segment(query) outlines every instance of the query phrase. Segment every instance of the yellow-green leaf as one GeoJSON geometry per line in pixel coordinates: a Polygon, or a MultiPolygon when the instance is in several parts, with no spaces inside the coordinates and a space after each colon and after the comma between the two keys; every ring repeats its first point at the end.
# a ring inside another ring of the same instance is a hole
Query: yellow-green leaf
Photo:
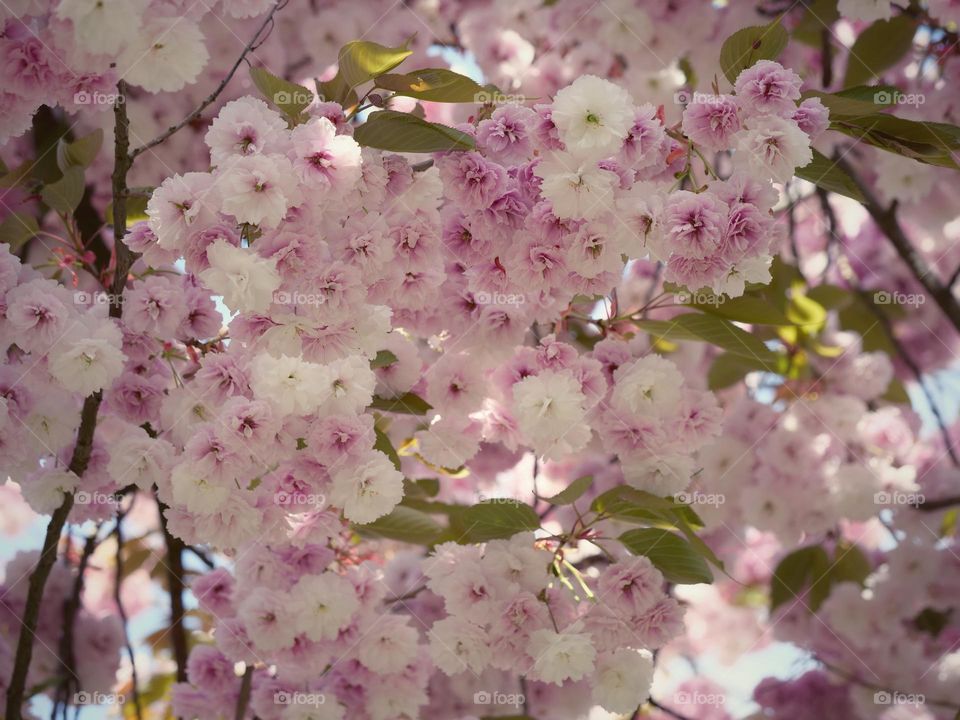
{"type": "Polygon", "coordinates": [[[399,95],[406,96],[426,101],[448,103],[479,103],[487,93],[484,87],[468,77],[444,68],[427,68],[404,74],[386,74],[377,78],[374,83],[376,87],[389,90],[399,95]]]}
{"type": "Polygon", "coordinates": [[[351,41],[343,46],[339,53],[339,72],[346,86],[351,89],[391,71],[413,53],[405,44],[398,47],[387,47],[370,41],[351,41]]]}

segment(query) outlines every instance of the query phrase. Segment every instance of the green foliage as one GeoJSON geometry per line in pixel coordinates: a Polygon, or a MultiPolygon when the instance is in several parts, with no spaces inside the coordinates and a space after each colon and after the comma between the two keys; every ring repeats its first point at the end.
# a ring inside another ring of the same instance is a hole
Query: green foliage
{"type": "Polygon", "coordinates": [[[64,174],[69,168],[76,166],[83,168],[87,167],[92,163],[102,146],[103,140],[103,129],[98,129],[89,134],[72,142],[66,142],[62,137],[58,140],[56,152],[57,165],[64,174]]]}
{"type": "Polygon", "coordinates": [[[391,398],[379,396],[375,396],[369,407],[373,409],[383,411],[401,414],[406,414],[422,416],[427,414],[432,408],[427,402],[414,393],[409,392],[400,396],[391,398]]]}
{"type": "Polygon", "coordinates": [[[396,152],[426,153],[456,150],[468,150],[474,147],[474,139],[465,133],[445,125],[429,122],[409,113],[384,110],[371,114],[365,123],[356,128],[354,138],[361,145],[396,152]]]}
{"type": "Polygon", "coordinates": [[[401,471],[401,460],[388,435],[380,429],[375,427],[375,438],[374,449],[378,450],[386,455],[397,470],[401,471]]]}
{"type": "Polygon", "coordinates": [[[53,183],[45,186],[41,192],[41,198],[45,204],[55,211],[64,215],[71,215],[82,199],[85,189],[84,172],[83,167],[74,165],[67,168],[60,179],[53,183]]]}
{"type": "Polygon", "coordinates": [[[769,25],[746,27],[732,34],[724,41],[720,55],[720,66],[728,81],[733,84],[741,71],[764,59],[775,60],[785,48],[790,38],[778,21],[769,25]]]}
{"type": "Polygon", "coordinates": [[[23,213],[11,213],[0,224],[0,241],[9,245],[12,252],[18,251],[22,246],[36,235],[39,230],[37,221],[33,216],[23,213]]]}
{"type": "Polygon", "coordinates": [[[708,342],[735,354],[755,360],[771,371],[776,371],[778,362],[777,355],[766,346],[762,340],[740,328],[727,319],[711,315],[701,314],[686,314],[677,316],[669,320],[640,320],[636,322],[638,326],[656,336],[669,340],[696,340],[708,342]]]}
{"type": "Polygon", "coordinates": [[[806,546],[792,552],[782,559],[775,570],[770,589],[770,611],[785,603],[802,602],[805,608],[813,612],[818,610],[834,586],[843,582],[855,582],[861,586],[871,570],[869,562],[857,546],[841,542],[836,545],[832,561],[823,546],[817,545],[806,546]]]}
{"type": "Polygon", "coordinates": [[[559,493],[549,498],[545,498],[545,501],[553,505],[568,505],[573,503],[578,499],[589,489],[592,484],[594,479],[592,475],[586,475],[578,478],[571,482],[569,486],[559,493]]]}
{"type": "Polygon", "coordinates": [[[830,192],[839,194],[862,203],[867,202],[856,184],[850,176],[834,162],[815,149],[812,149],[813,155],[813,160],[802,168],[798,168],[795,172],[796,176],[830,192]]]}
{"type": "Polygon", "coordinates": [[[373,84],[378,88],[389,90],[399,95],[426,101],[449,103],[478,103],[488,91],[470,78],[447,69],[439,68],[427,68],[404,74],[388,74],[378,77],[373,84]]]}
{"type": "Polygon", "coordinates": [[[349,42],[343,46],[339,52],[339,69],[338,73],[342,78],[343,84],[348,88],[352,89],[391,71],[412,54],[407,43],[397,47],[387,47],[373,42],[357,40],[349,42]]]}
{"type": "Polygon", "coordinates": [[[897,64],[911,48],[918,24],[916,19],[907,14],[900,14],[888,20],[878,20],[865,29],[857,38],[850,50],[844,81],[845,88],[873,81],[885,70],[897,64]]]}
{"type": "Polygon", "coordinates": [[[397,356],[389,350],[382,350],[377,352],[376,356],[370,363],[370,367],[373,369],[381,368],[389,366],[397,362],[398,360],[397,356]]]}
{"type": "Polygon", "coordinates": [[[366,525],[354,525],[354,529],[363,536],[386,538],[414,544],[430,546],[438,542],[444,533],[444,528],[427,514],[404,505],[399,505],[390,513],[366,525]]]}
{"type": "Polygon", "coordinates": [[[465,534],[457,541],[463,544],[483,542],[494,539],[505,539],[521,532],[537,530],[540,526],[539,517],[529,505],[510,499],[491,499],[466,508],[463,512],[462,521],[465,527],[465,534]]]}
{"type": "Polygon", "coordinates": [[[627,531],[618,538],[632,554],[646,556],[663,574],[668,581],[678,584],[712,583],[713,575],[703,556],[699,553],[684,539],[672,532],[656,528],[640,528],[627,531]]]}
{"type": "Polygon", "coordinates": [[[913,121],[888,114],[878,112],[858,117],[842,117],[831,122],[830,128],[873,146],[929,164],[945,167],[960,168],[952,155],[960,151],[960,128],[943,123],[913,121]]]}
{"type": "Polygon", "coordinates": [[[292,124],[296,124],[303,121],[303,111],[314,101],[314,93],[305,87],[288,81],[274,75],[262,68],[252,67],[250,71],[250,75],[255,85],[267,101],[280,110],[292,124]]]}

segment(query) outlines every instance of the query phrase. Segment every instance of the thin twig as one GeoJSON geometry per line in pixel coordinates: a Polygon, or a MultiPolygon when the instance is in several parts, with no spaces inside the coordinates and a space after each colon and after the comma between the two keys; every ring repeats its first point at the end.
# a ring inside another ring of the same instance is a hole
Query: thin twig
{"type": "Polygon", "coordinates": [[[214,102],[232,78],[249,53],[261,45],[266,38],[261,39],[261,35],[267,27],[272,25],[274,14],[287,4],[288,0],[279,0],[270,11],[228,73],[210,95],[205,98],[197,108],[176,125],[170,127],[164,132],[144,145],[131,151],[129,155],[131,161],[144,152],[164,142],[175,133],[201,116],[204,110],[214,102]]]}

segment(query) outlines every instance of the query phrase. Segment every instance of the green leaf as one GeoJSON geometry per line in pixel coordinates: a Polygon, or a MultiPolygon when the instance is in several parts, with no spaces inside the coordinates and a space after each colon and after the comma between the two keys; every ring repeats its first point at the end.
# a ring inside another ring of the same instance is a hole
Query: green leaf
{"type": "Polygon", "coordinates": [[[795,175],[825,190],[842,195],[862,203],[867,202],[856,184],[849,175],[834,162],[815,149],[812,149],[813,160],[805,166],[795,170],[795,175]]]}
{"type": "Polygon", "coordinates": [[[785,602],[792,602],[802,597],[803,590],[812,584],[810,597],[805,600],[806,605],[815,612],[826,597],[828,592],[829,581],[826,576],[830,565],[826,551],[819,544],[798,549],[784,557],[777,566],[771,581],[770,602],[771,612],[785,602]]]}
{"type": "Polygon", "coordinates": [[[791,33],[791,38],[817,48],[821,48],[824,33],[830,34],[830,26],[839,19],[840,15],[837,5],[837,0],[808,0],[804,3],[807,7],[804,14],[791,33]]]}
{"type": "Polygon", "coordinates": [[[378,428],[375,427],[375,438],[374,449],[378,450],[386,455],[397,470],[401,471],[401,460],[388,435],[378,428]]]}
{"type": "Polygon", "coordinates": [[[851,295],[852,302],[839,310],[837,316],[842,329],[855,332],[861,335],[862,341],[862,349],[867,352],[882,351],[892,356],[897,352],[882,323],[873,310],[866,305],[866,301],[855,295],[851,295]]]}
{"type": "Polygon", "coordinates": [[[843,86],[848,87],[864,84],[876,79],[883,71],[897,64],[912,47],[913,39],[917,29],[917,20],[905,13],[886,20],[878,20],[865,29],[857,38],[850,50],[843,86]]]}
{"type": "Polygon", "coordinates": [[[460,539],[461,544],[483,542],[494,539],[505,539],[521,532],[537,530],[540,526],[540,519],[534,510],[526,504],[510,499],[492,499],[466,508],[463,515],[463,522],[466,528],[466,536],[460,539]]]}
{"type": "Polygon", "coordinates": [[[672,532],[656,528],[641,528],[627,531],[618,538],[632,554],[646,556],[660,570],[668,581],[678,584],[712,583],[713,574],[703,557],[684,539],[672,532]]]}
{"type": "Polygon", "coordinates": [[[807,290],[806,295],[817,302],[822,306],[830,310],[835,310],[850,303],[851,294],[849,290],[834,285],[822,284],[807,290]]]}
{"type": "Polygon", "coordinates": [[[677,316],[669,320],[642,320],[635,322],[638,326],[654,335],[670,340],[699,340],[709,342],[732,353],[755,360],[772,371],[777,371],[777,355],[768,348],[760,339],[738,327],[728,320],[716,316],[704,314],[686,314],[677,316]]]}
{"type": "Polygon", "coordinates": [[[578,499],[589,489],[593,482],[593,475],[587,475],[578,478],[571,482],[569,486],[559,493],[549,498],[545,498],[545,501],[553,505],[568,505],[573,503],[578,499]]]}
{"type": "Polygon", "coordinates": [[[483,98],[487,92],[484,87],[468,77],[444,68],[426,68],[406,74],[388,74],[378,77],[374,83],[376,87],[392,91],[398,95],[410,97],[426,101],[449,103],[479,103],[478,97],[483,98]]]}
{"type": "Polygon", "coordinates": [[[427,414],[433,408],[427,402],[411,391],[400,396],[392,398],[375,396],[369,407],[376,410],[396,413],[422,416],[427,414]]]}
{"type": "Polygon", "coordinates": [[[37,220],[31,215],[23,213],[13,213],[4,219],[0,225],[0,241],[9,245],[11,252],[17,252],[24,244],[35,236],[39,230],[37,220]]]}
{"type": "Polygon", "coordinates": [[[790,324],[790,320],[774,306],[764,299],[753,295],[745,295],[735,298],[716,298],[720,302],[712,303],[693,303],[689,305],[706,313],[720,316],[734,321],[748,323],[754,325],[769,325],[780,326],[790,324]]]}
{"type": "Polygon", "coordinates": [[[87,167],[93,162],[103,143],[103,130],[99,128],[91,133],[75,141],[68,143],[62,138],[58,140],[56,153],[58,166],[62,172],[66,172],[72,166],[87,167]]]}
{"type": "Polygon", "coordinates": [[[731,386],[741,381],[749,373],[755,371],[767,371],[767,367],[762,363],[755,360],[728,352],[717,356],[713,362],[708,372],[708,386],[710,390],[720,390],[731,386]]]}
{"type": "Polygon", "coordinates": [[[612,488],[596,497],[590,507],[591,511],[599,513],[619,521],[648,525],[665,529],[682,529],[684,524],[690,527],[703,528],[703,522],[690,506],[679,502],[672,498],[659,496],[625,485],[612,488]]]}
{"type": "Polygon", "coordinates": [[[342,77],[345,85],[351,89],[391,71],[414,52],[407,47],[407,43],[397,47],[387,47],[371,42],[358,40],[347,43],[341,49],[339,53],[339,73],[342,77]]]}
{"type": "Polygon", "coordinates": [[[769,25],[745,27],[732,34],[724,41],[720,55],[720,66],[729,83],[734,84],[741,71],[764,59],[773,60],[777,58],[787,45],[789,38],[787,33],[777,21],[769,25]]]}
{"type": "Polygon", "coordinates": [[[356,128],[353,138],[361,145],[396,152],[426,153],[456,150],[468,150],[474,147],[474,139],[467,134],[448,126],[426,121],[411,114],[387,110],[383,110],[371,114],[365,123],[356,128]]]}
{"type": "Polygon", "coordinates": [[[376,356],[370,363],[370,367],[374,369],[386,367],[395,363],[398,361],[397,355],[388,350],[382,350],[377,352],[376,356]]]}
{"type": "Polygon", "coordinates": [[[341,73],[339,71],[330,81],[316,81],[317,94],[327,101],[337,102],[345,108],[357,106],[359,98],[356,92],[351,88],[347,86],[341,73]]]}
{"type": "Polygon", "coordinates": [[[55,182],[44,187],[41,192],[41,198],[46,205],[59,213],[66,215],[71,215],[81,201],[85,190],[84,171],[81,166],[71,166],[63,173],[63,177],[55,182]]]}
{"type": "Polygon", "coordinates": [[[906,404],[911,402],[910,398],[903,383],[898,378],[893,378],[884,394],[881,397],[882,400],[892,403],[899,404],[906,404]]]}
{"type": "Polygon", "coordinates": [[[879,148],[929,164],[953,168],[959,167],[954,156],[960,149],[960,128],[946,123],[922,122],[909,120],[883,113],[853,118],[843,117],[831,122],[832,129],[879,148]]]}
{"type": "Polygon", "coordinates": [[[858,117],[875,114],[878,110],[892,105],[901,93],[898,88],[888,85],[860,85],[835,93],[827,93],[822,91],[812,90],[803,93],[802,98],[814,97],[819,98],[824,106],[829,108],[831,120],[847,117],[858,117]]]}
{"type": "Polygon", "coordinates": [[[391,513],[378,519],[372,523],[353,526],[362,535],[370,537],[381,537],[421,545],[432,545],[444,534],[444,528],[427,514],[409,507],[398,505],[391,513]]]}
{"type": "Polygon", "coordinates": [[[829,571],[829,578],[833,585],[843,582],[853,582],[861,586],[872,571],[872,566],[867,558],[857,545],[842,541],[837,543],[834,552],[834,559],[829,571]]]}
{"type": "Polygon", "coordinates": [[[295,123],[300,122],[303,111],[313,102],[315,96],[309,89],[276,76],[263,68],[254,67],[250,68],[250,75],[255,85],[264,97],[295,123]]]}

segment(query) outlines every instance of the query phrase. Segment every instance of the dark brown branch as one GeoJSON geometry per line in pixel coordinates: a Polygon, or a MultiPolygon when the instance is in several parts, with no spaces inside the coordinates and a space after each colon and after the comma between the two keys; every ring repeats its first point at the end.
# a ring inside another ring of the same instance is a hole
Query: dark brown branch
{"type": "MultiPolygon", "coordinates": [[[[63,502],[53,513],[47,528],[38,563],[31,574],[14,664],[7,693],[5,720],[21,720],[28,671],[32,659],[33,645],[44,589],[56,558],[59,539],[74,503],[74,496],[72,492],[65,494],[63,502]]],[[[79,477],[84,473],[90,460],[97,415],[102,396],[98,391],[85,399],[81,415],[81,422],[69,470],[79,477]]]]}
{"type": "Polygon", "coordinates": [[[866,201],[864,206],[876,224],[892,243],[902,259],[910,269],[916,279],[940,308],[956,329],[960,333],[960,304],[953,295],[951,288],[940,281],[927,265],[920,253],[915,249],[905,233],[896,216],[897,202],[893,203],[885,209],[871,188],[867,187],[855,173],[849,163],[841,158],[836,161],[837,165],[849,175],[858,187],[866,201]]]}
{"type": "Polygon", "coordinates": [[[243,676],[235,713],[235,720],[243,720],[246,714],[247,707],[250,699],[252,684],[252,678],[254,669],[252,665],[248,665],[243,676]]]}
{"type": "MultiPolygon", "coordinates": [[[[13,668],[7,693],[5,720],[21,720],[28,671],[32,658],[33,644],[44,589],[56,557],[59,539],[74,503],[73,492],[66,494],[62,503],[53,514],[47,528],[39,560],[30,577],[28,592],[13,668]]],[[[120,80],[114,105],[115,123],[115,165],[112,181],[113,218],[117,266],[111,290],[113,295],[110,310],[110,317],[119,318],[121,313],[120,296],[133,255],[122,241],[126,228],[126,177],[132,160],[129,155],[128,122],[126,108],[126,84],[120,80]]],[[[79,478],[83,476],[91,457],[98,413],[102,395],[99,391],[85,398],[75,446],[68,469],[79,478]]]]}
{"type": "Polygon", "coordinates": [[[161,526],[165,540],[167,552],[165,565],[171,610],[170,630],[175,661],[177,666],[176,674],[178,682],[187,682],[186,668],[189,650],[185,628],[183,622],[185,612],[183,600],[185,585],[183,578],[183,557],[184,543],[169,532],[165,515],[167,506],[158,500],[161,526]]]}
{"type": "Polygon", "coordinates": [[[228,73],[210,95],[205,98],[196,109],[176,125],[170,127],[164,132],[144,145],[130,152],[130,160],[134,159],[144,152],[164,142],[170,137],[184,127],[199,118],[205,109],[213,103],[224,89],[248,54],[261,44],[267,38],[261,36],[268,27],[272,25],[274,14],[286,4],[289,0],[278,0],[260,26],[228,73]]]}
{"type": "Polygon", "coordinates": [[[53,713],[55,718],[58,709],[68,705],[73,694],[80,690],[78,677],[76,671],[76,661],[74,647],[74,634],[76,619],[81,604],[85,575],[90,559],[98,544],[98,536],[100,524],[86,540],[78,564],[72,594],[63,602],[63,623],[58,654],[64,673],[56,692],[54,709],[53,713]]]}
{"type": "MultiPolygon", "coordinates": [[[[138,685],[138,677],[134,651],[128,634],[128,618],[122,602],[121,594],[123,575],[123,558],[124,540],[122,530],[122,523],[130,508],[125,511],[118,508],[114,533],[116,541],[115,570],[114,598],[122,624],[124,644],[131,666],[131,691],[137,720],[143,720],[138,685]]],[[[131,508],[135,500],[131,500],[131,508]]]]}

